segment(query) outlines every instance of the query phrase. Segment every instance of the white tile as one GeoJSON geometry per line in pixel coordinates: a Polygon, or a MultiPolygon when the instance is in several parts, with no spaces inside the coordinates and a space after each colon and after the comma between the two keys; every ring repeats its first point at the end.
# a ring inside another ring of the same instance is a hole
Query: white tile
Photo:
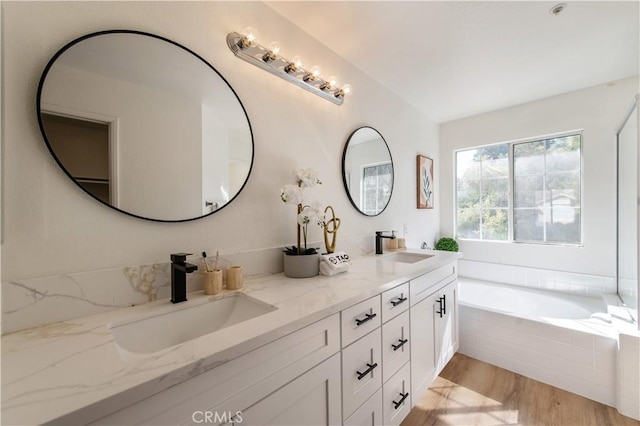
{"type": "Polygon", "coordinates": [[[631,365],[633,364],[638,365],[638,360],[640,360],[640,338],[635,336],[631,336],[626,334],[620,334],[619,339],[619,346],[620,350],[619,351],[620,363],[624,365],[631,365]]]}
{"type": "Polygon", "coordinates": [[[526,285],[529,287],[535,288],[539,288],[540,284],[540,272],[538,269],[532,268],[527,268],[526,273],[526,285]]]}
{"type": "Polygon", "coordinates": [[[616,387],[616,376],[615,371],[610,371],[595,369],[593,379],[594,377],[594,383],[602,387],[609,388],[615,391],[616,387]]]}
{"type": "Polygon", "coordinates": [[[589,398],[591,387],[590,383],[580,379],[573,376],[569,376],[571,377],[566,378],[566,386],[564,389],[582,396],[589,398]]]}
{"type": "Polygon", "coordinates": [[[626,380],[623,378],[621,382],[621,396],[624,398],[640,401],[640,386],[632,381],[626,380]]]}
{"type": "Polygon", "coordinates": [[[554,341],[552,341],[547,350],[551,356],[565,360],[572,360],[572,346],[568,344],[554,341]]]}
{"type": "Polygon", "coordinates": [[[460,345],[473,345],[477,346],[478,336],[477,334],[468,332],[463,330],[460,330],[459,335],[460,345]]]}
{"type": "Polygon", "coordinates": [[[514,266],[511,270],[511,283],[515,285],[523,286],[527,286],[527,271],[529,268],[514,266]]]}
{"type": "Polygon", "coordinates": [[[584,396],[595,401],[611,406],[616,406],[616,397],[614,389],[604,388],[594,384],[592,384],[585,389],[586,391],[584,396]]]}
{"type": "Polygon", "coordinates": [[[593,351],[595,346],[594,340],[594,336],[593,334],[578,332],[576,331],[571,334],[571,344],[575,346],[579,347],[593,351]]]}
{"type": "Polygon", "coordinates": [[[479,310],[464,305],[460,305],[459,308],[460,317],[463,318],[467,318],[473,320],[477,320],[479,310]]]}
{"type": "Polygon", "coordinates": [[[604,292],[609,293],[615,293],[617,290],[617,286],[614,278],[612,277],[603,277],[603,288],[604,292]]]}
{"type": "Polygon", "coordinates": [[[620,370],[620,374],[625,378],[625,380],[631,381],[636,383],[640,383],[640,366],[638,365],[638,361],[629,360],[628,362],[623,364],[619,363],[617,365],[620,370]]]}
{"type": "Polygon", "coordinates": [[[557,357],[553,356],[549,356],[549,371],[551,371],[555,374],[565,374],[571,370],[572,362],[570,359],[557,357]]]}
{"type": "Polygon", "coordinates": [[[483,327],[476,321],[463,319],[463,320],[460,321],[459,326],[460,330],[464,330],[471,333],[479,333],[483,331],[483,327]]]}
{"type": "Polygon", "coordinates": [[[617,365],[616,352],[614,351],[607,352],[594,352],[594,365],[596,369],[605,371],[615,374],[616,369],[617,365]]]}
{"type": "Polygon", "coordinates": [[[574,359],[575,363],[584,366],[590,367],[594,368],[594,351],[586,349],[575,346],[572,346],[572,358],[574,359]]]}
{"type": "Polygon", "coordinates": [[[621,399],[620,403],[617,407],[620,413],[624,415],[635,419],[640,420],[640,404],[636,398],[636,400],[628,399],[621,399]]]}
{"type": "Polygon", "coordinates": [[[478,311],[478,316],[477,321],[479,321],[487,324],[491,324],[494,320],[494,314],[490,312],[482,310],[478,311]]]}
{"type": "Polygon", "coordinates": [[[571,376],[575,378],[583,381],[589,383],[594,383],[595,375],[594,368],[583,364],[577,363],[572,363],[569,371],[571,376]]]}

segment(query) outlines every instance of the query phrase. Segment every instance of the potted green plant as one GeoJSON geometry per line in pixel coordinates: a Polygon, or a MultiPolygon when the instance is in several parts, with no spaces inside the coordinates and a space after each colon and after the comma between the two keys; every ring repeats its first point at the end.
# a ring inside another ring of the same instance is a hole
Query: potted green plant
{"type": "Polygon", "coordinates": [[[443,237],[438,240],[435,246],[436,251],[437,250],[457,252],[459,250],[459,246],[456,240],[452,238],[448,237],[443,237]]]}
{"type": "Polygon", "coordinates": [[[292,204],[297,206],[296,228],[297,232],[297,246],[284,247],[284,276],[295,278],[305,278],[319,275],[319,255],[316,248],[307,248],[308,224],[316,224],[321,227],[325,226],[324,214],[319,204],[306,204],[305,195],[306,190],[321,183],[313,169],[295,169],[296,184],[287,184],[281,188],[281,200],[286,204],[292,204]]]}

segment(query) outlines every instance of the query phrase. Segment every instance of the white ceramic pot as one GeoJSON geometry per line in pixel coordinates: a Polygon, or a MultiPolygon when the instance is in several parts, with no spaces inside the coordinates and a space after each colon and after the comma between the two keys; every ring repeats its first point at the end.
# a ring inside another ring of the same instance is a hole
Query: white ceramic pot
{"type": "Polygon", "coordinates": [[[293,278],[305,278],[317,276],[319,273],[319,254],[303,255],[287,255],[285,252],[284,257],[284,272],[285,276],[293,278]]]}

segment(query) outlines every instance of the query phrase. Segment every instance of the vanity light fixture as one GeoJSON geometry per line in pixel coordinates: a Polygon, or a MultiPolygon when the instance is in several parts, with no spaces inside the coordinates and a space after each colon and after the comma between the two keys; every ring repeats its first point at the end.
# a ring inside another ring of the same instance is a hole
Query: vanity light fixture
{"type": "Polygon", "coordinates": [[[345,96],[351,93],[351,86],[347,84],[339,88],[336,77],[322,78],[320,69],[317,65],[307,69],[301,56],[295,56],[290,60],[283,57],[281,44],[273,42],[266,48],[259,43],[256,29],[248,27],[244,30],[242,34],[234,32],[228,34],[227,43],[232,52],[239,58],[254,65],[338,105],[342,104],[345,96]]]}

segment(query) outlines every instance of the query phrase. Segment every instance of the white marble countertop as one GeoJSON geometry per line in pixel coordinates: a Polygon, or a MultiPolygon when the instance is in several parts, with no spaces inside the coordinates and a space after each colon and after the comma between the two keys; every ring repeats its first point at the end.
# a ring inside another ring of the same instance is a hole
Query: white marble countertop
{"type": "MultiPolygon", "coordinates": [[[[456,260],[460,254],[436,251],[414,250],[435,256],[412,264],[391,261],[382,256],[371,255],[354,258],[348,272],[331,277],[321,276],[305,279],[292,279],[280,274],[257,277],[246,280],[242,290],[226,291],[214,297],[225,297],[238,291],[278,308],[274,311],[160,351],[124,360],[110,331],[109,324],[148,315],[154,311],[171,305],[167,299],[29,329],[2,336],[2,423],[8,425],[54,423],[65,424],[94,420],[202,373],[225,362],[390,288],[456,260]]],[[[189,304],[207,297],[200,292],[189,294],[189,304]]]]}

